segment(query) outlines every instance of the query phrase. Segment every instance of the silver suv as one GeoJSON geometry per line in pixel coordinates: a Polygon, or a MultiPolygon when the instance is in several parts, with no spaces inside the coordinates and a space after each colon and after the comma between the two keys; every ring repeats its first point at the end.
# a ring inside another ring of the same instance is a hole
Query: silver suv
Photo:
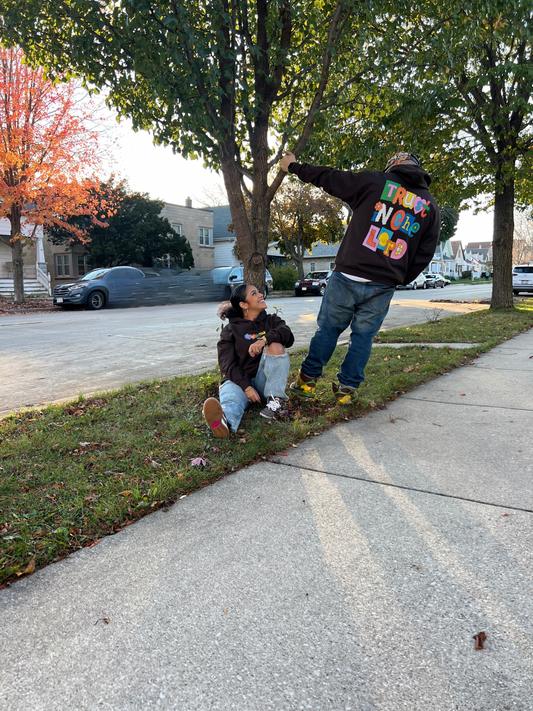
{"type": "Polygon", "coordinates": [[[513,268],[512,274],[513,286],[513,294],[517,295],[521,292],[533,292],[533,263],[517,265],[513,268]]]}

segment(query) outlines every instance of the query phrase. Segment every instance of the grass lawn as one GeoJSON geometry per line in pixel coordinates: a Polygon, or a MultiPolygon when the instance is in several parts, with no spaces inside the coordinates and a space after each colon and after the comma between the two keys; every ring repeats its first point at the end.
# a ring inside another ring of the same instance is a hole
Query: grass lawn
{"type": "MultiPolygon", "coordinates": [[[[239,433],[227,439],[215,440],[204,424],[201,409],[205,397],[218,395],[219,371],[212,371],[206,374],[146,382],[88,399],[82,397],[69,404],[22,412],[0,421],[0,587],[84,546],[94,546],[104,535],[111,535],[153,510],[159,509],[241,467],[266,458],[345,419],[361,417],[416,386],[469,361],[499,343],[533,326],[533,300],[518,301],[513,312],[483,311],[381,333],[376,342],[476,342],[480,344],[464,350],[407,345],[399,349],[383,347],[375,349],[367,367],[367,379],[360,389],[359,403],[345,408],[337,405],[329,388],[347,348],[338,347],[319,385],[319,399],[316,403],[292,399],[287,419],[269,422],[257,416],[261,406],[253,406],[244,416],[239,433]],[[205,466],[193,464],[194,458],[205,460],[205,466]]],[[[291,377],[295,376],[305,351],[291,352],[291,377]]]]}

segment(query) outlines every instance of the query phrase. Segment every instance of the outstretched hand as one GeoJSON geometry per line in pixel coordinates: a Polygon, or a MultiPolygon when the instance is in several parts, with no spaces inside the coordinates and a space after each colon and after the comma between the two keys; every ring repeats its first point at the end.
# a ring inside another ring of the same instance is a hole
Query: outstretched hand
{"type": "Polygon", "coordinates": [[[280,162],[280,169],[285,172],[288,172],[289,166],[292,162],[296,161],[296,156],[291,152],[289,151],[285,153],[280,162]]]}

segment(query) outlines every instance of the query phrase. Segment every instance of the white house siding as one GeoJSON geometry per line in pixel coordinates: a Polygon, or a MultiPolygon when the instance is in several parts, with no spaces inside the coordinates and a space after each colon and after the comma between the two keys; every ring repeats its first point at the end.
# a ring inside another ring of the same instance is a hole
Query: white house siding
{"type": "Polygon", "coordinates": [[[223,241],[217,240],[215,244],[214,258],[215,262],[215,268],[221,267],[232,266],[240,264],[239,260],[233,255],[234,240],[223,241]]]}

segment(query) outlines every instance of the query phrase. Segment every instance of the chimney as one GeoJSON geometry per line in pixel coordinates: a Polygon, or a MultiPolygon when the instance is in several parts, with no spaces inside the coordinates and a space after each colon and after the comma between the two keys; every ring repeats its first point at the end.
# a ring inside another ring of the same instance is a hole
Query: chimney
{"type": "Polygon", "coordinates": [[[187,197],[185,201],[185,206],[188,208],[192,208],[192,201],[190,197],[187,197]]]}

